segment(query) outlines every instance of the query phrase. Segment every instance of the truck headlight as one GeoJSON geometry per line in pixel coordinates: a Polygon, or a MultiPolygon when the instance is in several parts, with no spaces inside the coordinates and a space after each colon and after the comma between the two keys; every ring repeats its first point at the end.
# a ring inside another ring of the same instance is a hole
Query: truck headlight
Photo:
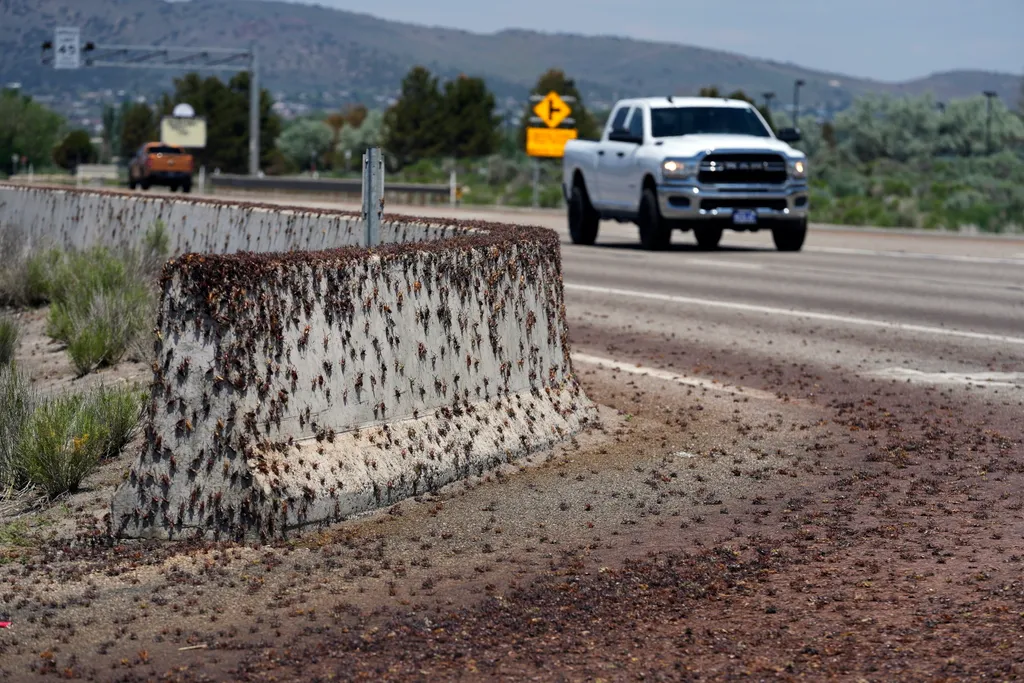
{"type": "Polygon", "coordinates": [[[790,163],[790,172],[792,177],[797,178],[806,178],[807,174],[807,164],[806,160],[797,160],[790,163]]]}
{"type": "Polygon", "coordinates": [[[688,177],[692,174],[693,168],[691,164],[687,164],[685,161],[673,159],[666,159],[661,164],[663,178],[668,179],[679,179],[688,177]]]}

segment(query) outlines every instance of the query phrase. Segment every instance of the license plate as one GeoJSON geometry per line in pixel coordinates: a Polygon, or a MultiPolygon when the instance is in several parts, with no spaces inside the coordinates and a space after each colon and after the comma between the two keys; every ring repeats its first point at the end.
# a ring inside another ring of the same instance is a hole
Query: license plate
{"type": "Polygon", "coordinates": [[[755,210],[746,209],[742,210],[735,210],[733,214],[733,222],[736,224],[741,224],[748,225],[757,223],[757,214],[755,210]]]}

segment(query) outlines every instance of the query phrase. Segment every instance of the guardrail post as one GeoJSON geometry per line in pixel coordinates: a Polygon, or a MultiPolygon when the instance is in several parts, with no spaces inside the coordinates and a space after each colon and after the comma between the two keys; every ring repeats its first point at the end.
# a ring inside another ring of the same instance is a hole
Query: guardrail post
{"type": "Polygon", "coordinates": [[[384,167],[381,149],[376,147],[367,149],[363,156],[362,211],[362,216],[364,223],[364,242],[367,247],[377,246],[380,239],[380,225],[383,214],[384,204],[384,167]]]}
{"type": "Polygon", "coordinates": [[[205,165],[200,167],[198,175],[198,188],[199,194],[205,194],[206,178],[206,170],[205,165]]]}
{"type": "Polygon", "coordinates": [[[449,201],[451,207],[455,207],[457,202],[457,172],[453,169],[450,174],[449,183],[449,201]]]}

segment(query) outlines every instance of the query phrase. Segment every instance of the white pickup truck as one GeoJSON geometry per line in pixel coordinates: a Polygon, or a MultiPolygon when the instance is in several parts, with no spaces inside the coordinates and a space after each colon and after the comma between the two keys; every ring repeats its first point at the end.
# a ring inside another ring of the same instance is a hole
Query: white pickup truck
{"type": "Polygon", "coordinates": [[[698,97],[685,98],[659,97],[617,101],[599,141],[569,140],[564,149],[562,190],[567,202],[570,236],[575,244],[594,244],[601,218],[636,223],[643,248],[660,250],[669,246],[673,229],[693,230],[700,249],[716,249],[724,229],[756,231],[763,228],[771,229],[776,248],[781,251],[800,251],[806,238],[808,209],[807,160],[805,154],[787,144],[801,139],[798,131],[791,128],[774,133],[754,106],[742,100],[698,97]]]}

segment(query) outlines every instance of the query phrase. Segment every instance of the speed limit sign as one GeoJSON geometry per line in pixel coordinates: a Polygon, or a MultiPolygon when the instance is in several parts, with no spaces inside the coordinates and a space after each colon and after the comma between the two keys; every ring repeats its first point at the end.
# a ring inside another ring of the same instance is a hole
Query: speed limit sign
{"type": "Polygon", "coordinates": [[[54,52],[54,69],[76,69],[80,67],[80,29],[76,27],[59,27],[55,29],[54,52]]]}

